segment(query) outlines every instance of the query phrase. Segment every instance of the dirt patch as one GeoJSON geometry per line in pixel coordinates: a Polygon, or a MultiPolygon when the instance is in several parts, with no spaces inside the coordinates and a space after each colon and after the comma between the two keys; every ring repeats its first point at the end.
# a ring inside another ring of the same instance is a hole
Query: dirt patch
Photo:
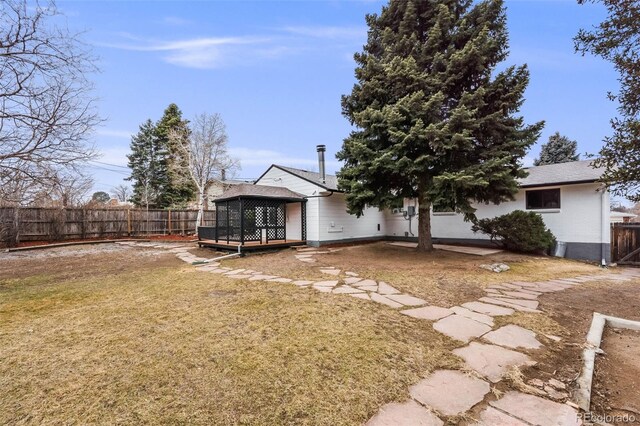
{"type": "Polygon", "coordinates": [[[605,354],[597,357],[592,390],[592,401],[591,408],[594,413],[601,415],[617,416],[621,419],[625,416],[635,416],[636,422],[612,422],[617,425],[630,424],[640,424],[640,332],[629,330],[619,330],[606,327],[601,346],[605,354]]]}
{"type": "Polygon", "coordinates": [[[157,241],[182,242],[192,242],[196,240],[193,235],[149,235],[151,236],[129,237],[102,237],[78,239],[66,239],[58,241],[24,241],[19,243],[16,247],[27,247],[44,246],[53,244],[75,242],[85,242],[96,241],[96,242],[108,240],[120,240],[118,239],[126,240],[135,239],[157,241]]]}

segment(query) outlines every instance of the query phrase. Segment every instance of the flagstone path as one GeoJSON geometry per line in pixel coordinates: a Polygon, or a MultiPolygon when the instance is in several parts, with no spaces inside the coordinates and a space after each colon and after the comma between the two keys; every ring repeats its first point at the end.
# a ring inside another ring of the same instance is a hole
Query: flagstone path
{"type": "MultiPolygon", "coordinates": [[[[187,251],[193,247],[168,243],[121,242],[117,244],[142,247],[165,248],[187,263],[206,262],[196,265],[198,271],[225,275],[230,278],[291,284],[321,292],[349,296],[382,304],[398,310],[402,314],[430,323],[435,330],[465,345],[453,350],[454,354],[462,358],[468,371],[440,370],[436,371],[409,388],[410,400],[403,403],[389,403],[380,408],[379,412],[367,422],[367,426],[402,426],[413,425],[442,426],[447,417],[464,415],[474,407],[482,407],[476,425],[558,425],[580,425],[576,409],[570,405],[513,390],[494,401],[485,402],[487,395],[491,394],[491,385],[500,381],[510,368],[536,364],[532,357],[518,350],[542,350],[544,346],[533,331],[514,325],[506,325],[495,329],[494,317],[513,315],[516,311],[539,313],[537,297],[542,294],[566,290],[590,281],[605,280],[626,281],[640,277],[640,270],[624,270],[620,273],[589,275],[538,282],[513,282],[490,286],[485,289],[487,296],[449,308],[430,305],[423,299],[401,292],[385,282],[360,277],[357,273],[328,266],[319,267],[318,271],[328,276],[327,280],[295,280],[246,269],[222,267],[219,262],[195,256],[187,251]]],[[[546,383],[542,382],[538,393],[552,395],[558,399],[568,399],[564,384],[553,380],[546,383]]],[[[304,263],[316,263],[315,255],[331,253],[341,249],[320,250],[313,248],[297,249],[295,257],[304,263]]],[[[545,335],[549,340],[560,341],[557,336],[545,335]]]]}

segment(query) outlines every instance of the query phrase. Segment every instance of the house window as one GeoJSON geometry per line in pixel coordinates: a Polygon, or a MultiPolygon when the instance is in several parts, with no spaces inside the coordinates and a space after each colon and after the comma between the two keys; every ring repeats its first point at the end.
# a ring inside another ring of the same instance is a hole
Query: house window
{"type": "Polygon", "coordinates": [[[526,209],[558,209],[561,207],[560,198],[560,188],[554,189],[536,190],[526,191],[526,209]]]}

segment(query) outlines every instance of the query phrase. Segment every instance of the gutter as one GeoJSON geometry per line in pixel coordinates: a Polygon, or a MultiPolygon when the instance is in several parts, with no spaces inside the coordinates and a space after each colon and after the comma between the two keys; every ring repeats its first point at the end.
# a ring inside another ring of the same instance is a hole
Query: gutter
{"type": "Polygon", "coordinates": [[[604,267],[606,266],[606,246],[605,242],[606,238],[606,232],[608,231],[608,227],[606,221],[606,212],[605,207],[608,211],[609,207],[605,201],[605,196],[606,198],[607,191],[606,187],[603,187],[601,197],[601,266],[604,267]]]}

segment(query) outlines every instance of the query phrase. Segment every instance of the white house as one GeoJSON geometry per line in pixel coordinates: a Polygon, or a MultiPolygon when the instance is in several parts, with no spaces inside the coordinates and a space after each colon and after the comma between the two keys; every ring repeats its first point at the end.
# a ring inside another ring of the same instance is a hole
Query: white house
{"type": "MultiPolygon", "coordinates": [[[[494,217],[516,210],[534,211],[541,214],[545,223],[560,242],[566,243],[566,257],[570,258],[609,262],[610,253],[610,228],[609,194],[598,181],[603,171],[592,168],[588,160],[528,168],[529,175],[520,181],[520,191],[515,195],[515,200],[497,205],[478,204],[476,214],[480,218],[494,217]]],[[[324,174],[324,150],[319,148],[320,173],[273,164],[256,180],[255,185],[288,189],[306,202],[302,203],[292,195],[287,196],[288,202],[282,204],[281,209],[286,212],[286,239],[313,246],[367,240],[400,240],[417,241],[417,217],[409,213],[418,211],[416,200],[405,199],[402,208],[388,210],[368,207],[360,218],[347,213],[345,194],[338,189],[336,176],[324,174]]],[[[485,235],[471,232],[471,223],[464,221],[462,215],[451,212],[431,212],[432,236],[438,243],[491,244],[485,235]]],[[[262,188],[259,194],[263,197],[268,188],[262,188]]]]}

